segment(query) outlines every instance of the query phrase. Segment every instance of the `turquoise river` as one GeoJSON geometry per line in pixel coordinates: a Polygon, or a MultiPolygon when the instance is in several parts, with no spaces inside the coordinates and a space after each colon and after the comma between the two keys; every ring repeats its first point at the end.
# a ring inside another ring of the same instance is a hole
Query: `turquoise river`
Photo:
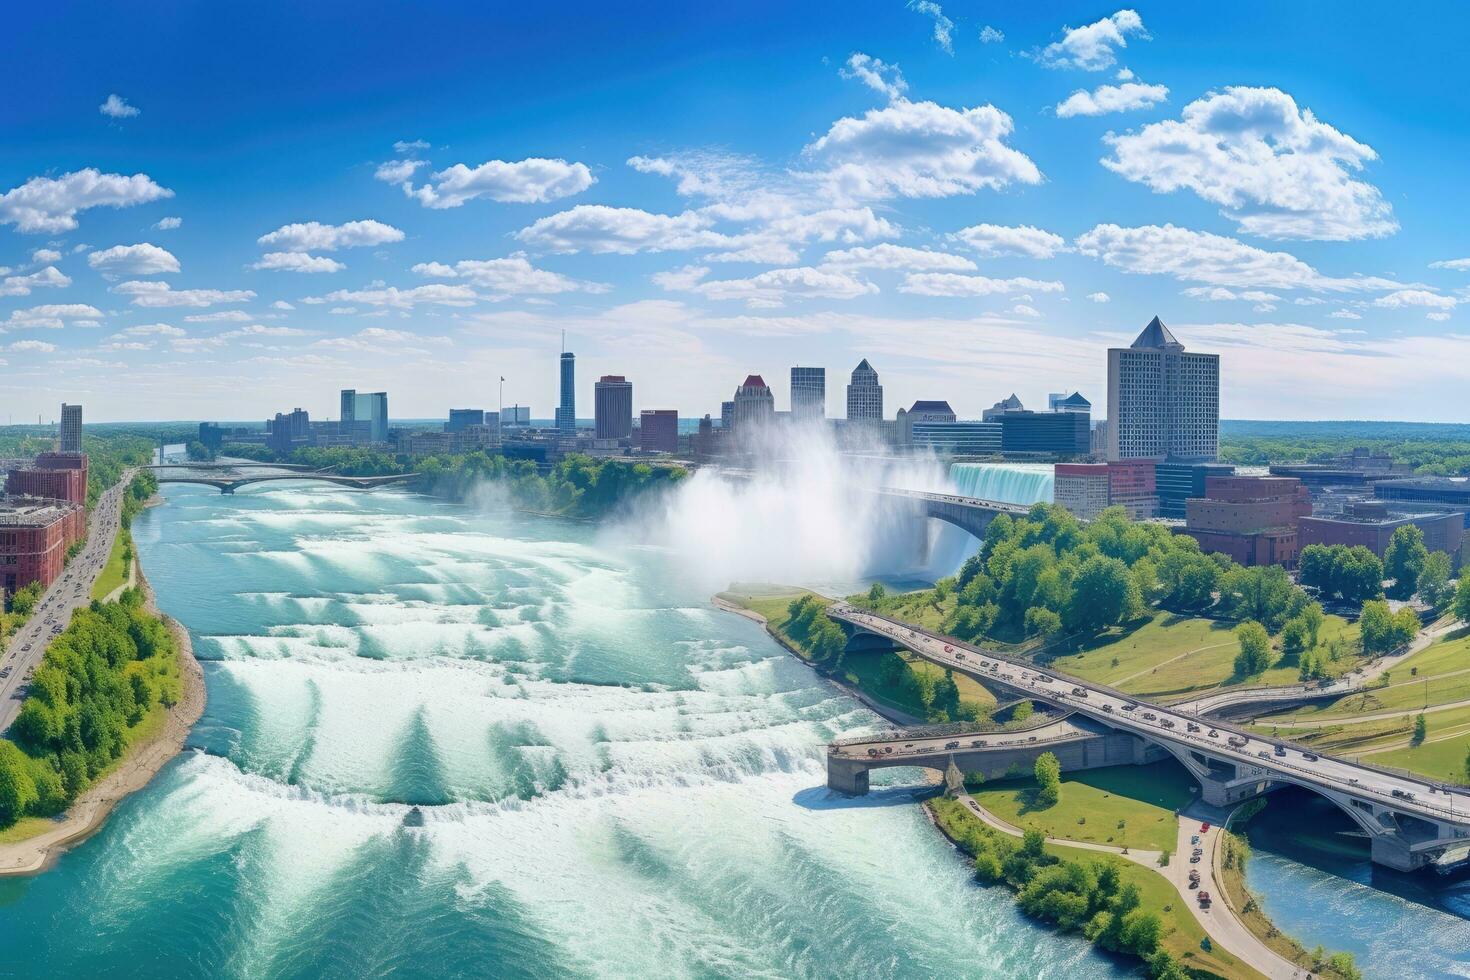
{"type": "MultiPolygon", "coordinates": [[[[899,775],[863,800],[836,799],[824,788],[823,743],[880,720],[780,650],[755,623],[710,607],[708,586],[674,547],[585,525],[396,492],[350,493],[304,484],[279,484],[230,496],[179,485],[135,523],[137,547],[163,608],[188,626],[205,669],[210,703],[185,753],[118,809],[101,832],[37,878],[0,881],[0,975],[26,977],[658,976],[1087,978],[1133,976],[1134,970],[1026,921],[1003,890],[983,890],[913,802],[921,781],[899,775]]],[[[1404,900],[1360,887],[1347,914],[1362,963],[1382,955],[1407,977],[1388,917],[1404,900]],[[1384,919],[1376,940],[1359,920],[1384,919]]],[[[1315,870],[1279,857],[1269,867],[1274,906],[1322,887],[1315,870]]],[[[1458,916],[1416,905],[1442,932],[1457,936],[1458,916]]],[[[1008,475],[1038,496],[1050,490],[1025,473],[1008,475]]],[[[1464,975],[1438,960],[1429,975],[1464,975]]]]}

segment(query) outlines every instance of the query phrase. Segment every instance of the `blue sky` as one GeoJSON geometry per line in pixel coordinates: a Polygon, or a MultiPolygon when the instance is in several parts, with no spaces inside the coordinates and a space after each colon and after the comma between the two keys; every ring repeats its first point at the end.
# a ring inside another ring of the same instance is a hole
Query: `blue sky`
{"type": "Polygon", "coordinates": [[[748,372],[764,374],[784,408],[791,364],[826,365],[832,415],[851,367],[868,356],[888,388],[888,412],[917,398],[944,398],[968,416],[1015,390],[1028,405],[1067,388],[1103,403],[1104,353],[1158,313],[1191,349],[1221,352],[1226,417],[1463,420],[1470,367],[1470,252],[1464,175],[1470,95],[1459,56],[1470,13],[1454,4],[1424,5],[1408,18],[1365,4],[1014,5],[895,3],[640,5],[637,14],[590,3],[493,11],[480,4],[122,4],[12,11],[0,56],[7,98],[0,113],[0,362],[6,415],[23,422],[79,399],[92,419],[255,418],[299,405],[329,418],[341,386],[388,390],[394,417],[442,416],[450,406],[494,407],[502,374],[507,398],[549,415],[562,329],[579,357],[581,407],[600,373],[627,374],[638,406],[713,413],[748,372]]]}

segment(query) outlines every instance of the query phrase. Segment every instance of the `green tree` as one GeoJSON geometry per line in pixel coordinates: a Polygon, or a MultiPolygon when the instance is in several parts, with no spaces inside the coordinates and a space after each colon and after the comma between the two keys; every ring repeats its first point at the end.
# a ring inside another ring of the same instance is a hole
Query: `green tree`
{"type": "Polygon", "coordinates": [[[1304,617],[1296,617],[1287,621],[1282,630],[1281,635],[1282,651],[1287,654],[1300,654],[1308,647],[1309,630],[1304,617]]]}
{"type": "Polygon", "coordinates": [[[1388,594],[1392,599],[1407,600],[1413,596],[1421,572],[1428,557],[1428,553],[1423,541],[1423,531],[1416,525],[1408,524],[1395,529],[1384,555],[1384,575],[1392,581],[1388,594]]]}
{"type": "Polygon", "coordinates": [[[7,740],[0,740],[0,826],[9,826],[32,810],[39,798],[28,760],[15,744],[7,740]]]}
{"type": "Polygon", "coordinates": [[[1412,740],[1414,744],[1419,744],[1424,742],[1427,736],[1427,721],[1424,713],[1419,713],[1415,719],[1412,740]]]}
{"type": "Polygon", "coordinates": [[[1434,610],[1439,611],[1453,594],[1449,584],[1452,571],[1452,563],[1449,555],[1441,550],[1427,555],[1418,577],[1416,588],[1421,599],[1434,610]]]}
{"type": "Polygon", "coordinates": [[[1375,654],[1390,651],[1411,641],[1420,629],[1421,624],[1412,609],[1405,607],[1397,613],[1392,612],[1387,602],[1382,600],[1370,600],[1363,605],[1359,621],[1361,639],[1364,652],[1375,654]]]}
{"type": "Polygon", "coordinates": [[[1036,800],[1039,807],[1048,808],[1057,804],[1060,799],[1060,764],[1058,758],[1050,751],[1039,756],[1034,765],[1034,775],[1037,785],[1036,800]]]}
{"type": "Polygon", "coordinates": [[[1470,623],[1470,575],[1462,571],[1457,587],[1453,604],[1453,608],[1456,618],[1463,622],[1470,623]]]}
{"type": "Polygon", "coordinates": [[[1271,650],[1270,637],[1265,628],[1258,622],[1248,620],[1236,628],[1235,632],[1239,645],[1239,651],[1235,659],[1234,665],[1237,676],[1244,677],[1252,677],[1264,672],[1271,664],[1271,650]]]}
{"type": "Polygon", "coordinates": [[[1130,608],[1134,587],[1127,566],[1120,560],[1099,555],[1086,559],[1078,571],[1063,620],[1069,631],[1092,633],[1122,621],[1130,608]]]}
{"type": "Polygon", "coordinates": [[[1312,602],[1305,607],[1300,615],[1307,628],[1311,648],[1315,649],[1319,642],[1320,631],[1325,619],[1323,607],[1317,602],[1312,602]]]}
{"type": "Polygon", "coordinates": [[[1014,722],[1023,722],[1030,719],[1034,712],[1034,708],[1031,701],[1027,700],[1019,703],[1012,710],[1011,717],[1014,722]]]}
{"type": "Polygon", "coordinates": [[[1049,637],[1060,631],[1062,624],[1060,616],[1050,609],[1038,606],[1027,610],[1024,619],[1024,628],[1027,636],[1049,637]]]}

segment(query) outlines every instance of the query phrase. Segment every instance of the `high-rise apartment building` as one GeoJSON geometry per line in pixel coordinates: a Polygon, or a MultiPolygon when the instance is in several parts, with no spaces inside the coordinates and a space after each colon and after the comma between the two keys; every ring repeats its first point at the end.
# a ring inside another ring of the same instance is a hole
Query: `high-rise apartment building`
{"type": "Polygon", "coordinates": [[[1107,459],[1112,460],[1143,458],[1179,460],[1211,460],[1217,457],[1219,421],[1219,355],[1186,352],[1184,347],[1155,316],[1129,348],[1116,348],[1108,350],[1108,404],[1107,459]]]}
{"type": "Polygon", "coordinates": [[[791,413],[794,420],[799,421],[821,420],[825,418],[826,395],[825,388],[825,368],[817,367],[798,367],[791,368],[791,413]]]}
{"type": "Polygon", "coordinates": [[[853,371],[850,382],[846,390],[847,418],[850,422],[877,423],[883,421],[883,391],[877,371],[869,364],[868,359],[863,359],[853,371]]]}
{"type": "Polygon", "coordinates": [[[340,395],[340,428],[343,433],[356,432],[371,442],[386,442],[388,438],[388,409],[386,392],[360,393],[353,389],[342,389],[340,395]]]}
{"type": "Polygon", "coordinates": [[[775,417],[774,398],[770,388],[759,375],[749,375],[736,391],[733,401],[733,425],[735,430],[743,434],[772,423],[775,417]]]}
{"type": "Polygon", "coordinates": [[[576,432],[575,417],[575,354],[563,351],[560,356],[560,375],[559,402],[555,412],[555,424],[560,439],[564,442],[574,441],[576,432]]]}
{"type": "Polygon", "coordinates": [[[62,408],[58,448],[61,453],[80,453],[82,428],[83,409],[81,405],[72,405],[63,403],[62,408]]]}
{"type": "Polygon", "coordinates": [[[619,440],[631,438],[633,402],[632,385],[624,376],[607,375],[600,378],[594,385],[594,406],[595,438],[599,440],[619,440]]]}

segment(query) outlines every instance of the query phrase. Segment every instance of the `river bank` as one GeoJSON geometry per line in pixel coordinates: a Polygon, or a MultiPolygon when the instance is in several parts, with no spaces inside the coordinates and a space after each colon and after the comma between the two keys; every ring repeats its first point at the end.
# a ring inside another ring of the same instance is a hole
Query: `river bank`
{"type": "Polygon", "coordinates": [[[145,787],[157,773],[183,749],[191,729],[202,715],[206,699],[202,668],[194,656],[189,633],[181,624],[159,611],[152,587],[138,565],[137,572],[146,610],[164,620],[174,640],[176,658],[182,680],[182,694],[178,702],[166,711],[164,722],[153,736],[133,746],[127,754],[59,816],[34,822],[38,832],[24,839],[0,844],[0,877],[32,875],[48,869],[66,851],[99,831],[116,805],[131,794],[145,787]]]}

